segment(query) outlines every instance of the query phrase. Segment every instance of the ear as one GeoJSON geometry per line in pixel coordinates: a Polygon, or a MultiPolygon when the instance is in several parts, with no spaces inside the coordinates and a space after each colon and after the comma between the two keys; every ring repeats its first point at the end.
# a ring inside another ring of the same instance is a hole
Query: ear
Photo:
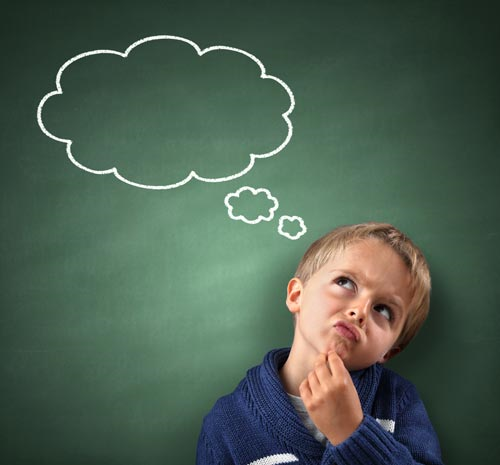
{"type": "Polygon", "coordinates": [[[302,283],[299,279],[294,277],[289,282],[287,288],[287,295],[286,304],[288,308],[291,313],[297,313],[300,311],[301,299],[303,287],[302,283]]]}
{"type": "Polygon", "coordinates": [[[378,362],[382,364],[385,363],[396,355],[401,352],[401,348],[399,347],[393,347],[378,360],[378,362]]]}

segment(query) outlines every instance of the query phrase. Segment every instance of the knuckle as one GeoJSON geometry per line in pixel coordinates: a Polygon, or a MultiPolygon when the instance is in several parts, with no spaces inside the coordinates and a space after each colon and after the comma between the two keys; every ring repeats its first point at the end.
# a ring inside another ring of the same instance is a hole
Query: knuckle
{"type": "Polygon", "coordinates": [[[309,411],[314,412],[320,410],[321,406],[321,403],[315,398],[314,398],[310,400],[306,406],[309,411]]]}
{"type": "Polygon", "coordinates": [[[350,385],[349,384],[349,380],[348,380],[344,378],[339,380],[337,388],[338,392],[342,393],[346,393],[349,389],[350,385]]]}

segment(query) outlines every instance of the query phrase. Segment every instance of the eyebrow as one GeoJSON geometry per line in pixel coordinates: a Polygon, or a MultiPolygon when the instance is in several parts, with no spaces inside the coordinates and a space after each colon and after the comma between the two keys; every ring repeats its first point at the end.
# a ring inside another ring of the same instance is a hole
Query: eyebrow
{"type": "MultiPolygon", "coordinates": [[[[332,269],[328,271],[328,274],[340,273],[344,274],[348,276],[352,276],[355,280],[363,283],[370,282],[363,273],[359,273],[342,269],[332,269]]],[[[403,311],[404,307],[404,303],[402,298],[396,295],[392,295],[391,297],[387,297],[383,299],[392,307],[395,307],[395,310],[403,311]]]]}
{"type": "Polygon", "coordinates": [[[386,299],[388,303],[393,309],[401,311],[403,310],[403,305],[399,301],[401,300],[401,302],[403,301],[398,297],[396,297],[397,301],[393,298],[386,299]]]}

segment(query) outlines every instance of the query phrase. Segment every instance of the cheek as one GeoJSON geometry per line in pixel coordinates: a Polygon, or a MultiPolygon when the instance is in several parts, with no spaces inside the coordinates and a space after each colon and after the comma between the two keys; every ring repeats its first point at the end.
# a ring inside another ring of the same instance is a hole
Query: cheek
{"type": "Polygon", "coordinates": [[[372,339],[374,343],[374,349],[378,352],[382,352],[384,353],[391,349],[396,341],[396,338],[394,333],[378,326],[375,326],[372,330],[372,334],[373,338],[372,339]]]}
{"type": "Polygon", "coordinates": [[[334,300],[331,295],[325,292],[316,292],[304,297],[303,304],[311,311],[318,314],[328,312],[334,305],[334,300]]]}

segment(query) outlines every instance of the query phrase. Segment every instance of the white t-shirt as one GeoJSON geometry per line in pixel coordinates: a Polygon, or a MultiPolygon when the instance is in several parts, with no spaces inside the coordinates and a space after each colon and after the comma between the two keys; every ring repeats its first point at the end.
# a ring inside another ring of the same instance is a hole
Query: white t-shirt
{"type": "Polygon", "coordinates": [[[326,446],[328,440],[324,434],[318,429],[311,419],[303,402],[300,397],[288,394],[290,400],[293,406],[304,424],[313,437],[325,446],[326,446]]]}

